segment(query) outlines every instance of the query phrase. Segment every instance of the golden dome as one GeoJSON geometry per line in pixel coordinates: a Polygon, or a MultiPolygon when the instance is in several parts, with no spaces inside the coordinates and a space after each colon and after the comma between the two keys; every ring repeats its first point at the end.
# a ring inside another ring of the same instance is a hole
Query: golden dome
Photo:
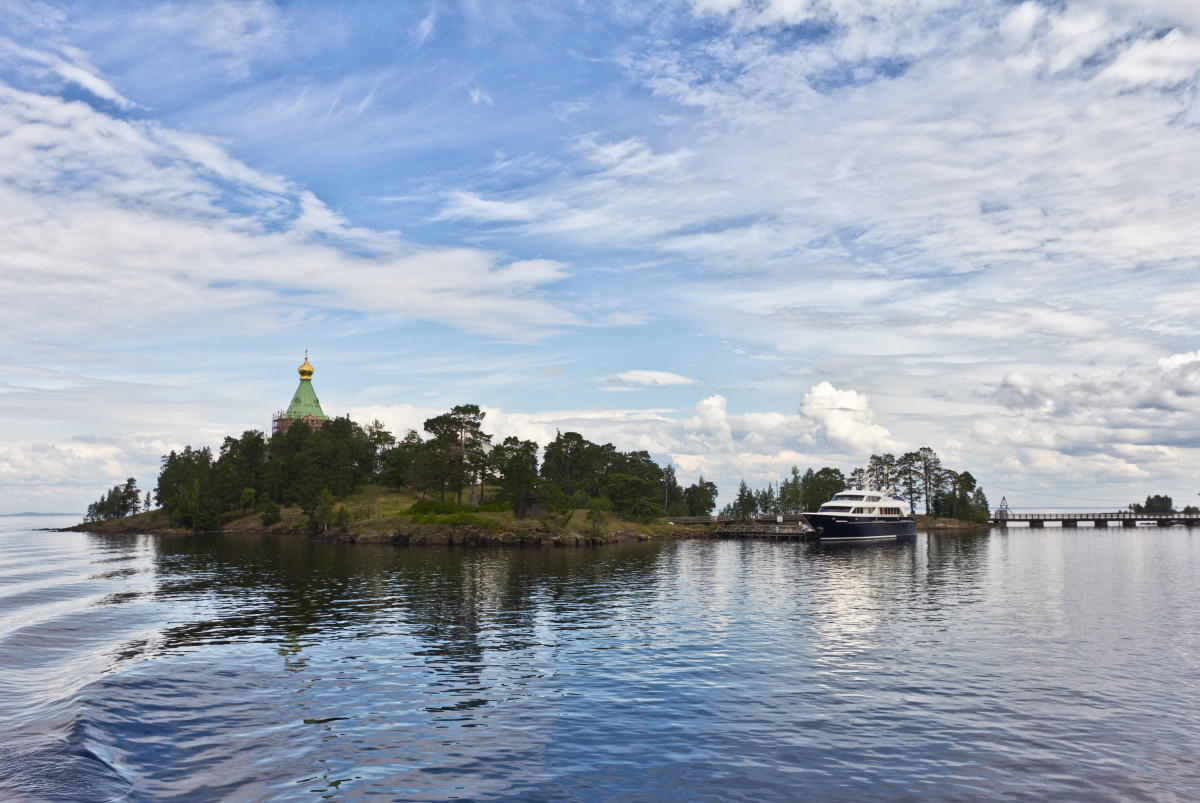
{"type": "Polygon", "coordinates": [[[311,379],[314,369],[312,365],[308,361],[308,353],[306,348],[304,363],[299,367],[298,371],[301,379],[306,380],[311,379]]]}

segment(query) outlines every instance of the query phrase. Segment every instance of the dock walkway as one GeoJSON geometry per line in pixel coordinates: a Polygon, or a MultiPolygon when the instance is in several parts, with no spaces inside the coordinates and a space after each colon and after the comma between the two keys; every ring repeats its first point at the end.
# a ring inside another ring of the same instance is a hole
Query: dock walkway
{"type": "Polygon", "coordinates": [[[1141,525],[1155,525],[1159,527],[1178,525],[1194,527],[1200,526],[1200,514],[1154,514],[1136,513],[1131,511],[1087,513],[1018,513],[1001,508],[994,512],[990,520],[991,524],[1006,527],[1012,524],[1019,524],[1034,528],[1044,528],[1047,522],[1056,522],[1062,527],[1071,528],[1078,527],[1081,522],[1091,522],[1094,527],[1108,528],[1115,521],[1117,526],[1132,528],[1141,525]]]}

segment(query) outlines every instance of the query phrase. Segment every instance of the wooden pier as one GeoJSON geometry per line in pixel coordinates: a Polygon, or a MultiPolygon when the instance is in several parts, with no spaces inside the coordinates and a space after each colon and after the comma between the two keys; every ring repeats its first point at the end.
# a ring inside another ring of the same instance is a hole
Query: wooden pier
{"type": "Polygon", "coordinates": [[[668,522],[673,524],[695,526],[711,526],[716,536],[720,538],[750,538],[772,540],[801,541],[816,540],[816,532],[800,514],[788,514],[781,516],[765,516],[749,520],[726,517],[667,517],[668,522]]]}
{"type": "Polygon", "coordinates": [[[1048,522],[1055,523],[1062,528],[1078,528],[1081,522],[1090,522],[1093,527],[1104,528],[1115,526],[1130,528],[1141,526],[1151,526],[1166,527],[1177,525],[1192,527],[1200,527],[1200,514],[1156,514],[1136,513],[1131,511],[1088,513],[1016,513],[1002,507],[993,513],[990,519],[991,524],[1003,527],[1013,524],[1017,524],[1037,529],[1045,527],[1048,522]]]}

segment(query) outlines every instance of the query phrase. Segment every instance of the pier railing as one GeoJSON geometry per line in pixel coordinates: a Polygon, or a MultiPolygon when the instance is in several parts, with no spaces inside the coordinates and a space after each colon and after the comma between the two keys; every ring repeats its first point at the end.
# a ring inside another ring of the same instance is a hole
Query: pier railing
{"type": "Polygon", "coordinates": [[[1187,513],[1157,514],[1138,513],[1131,511],[1107,512],[1033,513],[1020,513],[1002,509],[992,513],[990,523],[1002,526],[1015,523],[1027,525],[1034,528],[1041,527],[1047,522],[1057,522],[1066,527],[1077,526],[1079,522],[1091,522],[1096,526],[1108,526],[1108,522],[1119,522],[1121,526],[1132,527],[1142,523],[1152,523],[1158,526],[1169,526],[1177,524],[1187,526],[1200,526],[1200,514],[1187,513]]]}

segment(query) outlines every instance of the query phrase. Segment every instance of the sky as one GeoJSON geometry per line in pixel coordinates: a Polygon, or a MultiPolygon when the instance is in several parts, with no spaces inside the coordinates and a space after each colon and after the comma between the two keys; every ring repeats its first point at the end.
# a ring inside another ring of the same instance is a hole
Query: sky
{"type": "Polygon", "coordinates": [[[0,513],[81,510],[127,476],[153,488],[162,454],[269,426],[294,393],[306,348],[326,413],[385,423],[397,436],[457,404],[480,404],[488,432],[549,442],[559,430],[649,453],[687,484],[704,475],[728,502],[741,479],[760,487],[799,467],[862,467],[872,454],[933,447],[946,467],[972,472],[994,506],[1118,508],[1156,492],[1196,504],[1200,486],[1200,6],[1192,0],[559,0],[399,2],[0,2],[0,513]]]}

